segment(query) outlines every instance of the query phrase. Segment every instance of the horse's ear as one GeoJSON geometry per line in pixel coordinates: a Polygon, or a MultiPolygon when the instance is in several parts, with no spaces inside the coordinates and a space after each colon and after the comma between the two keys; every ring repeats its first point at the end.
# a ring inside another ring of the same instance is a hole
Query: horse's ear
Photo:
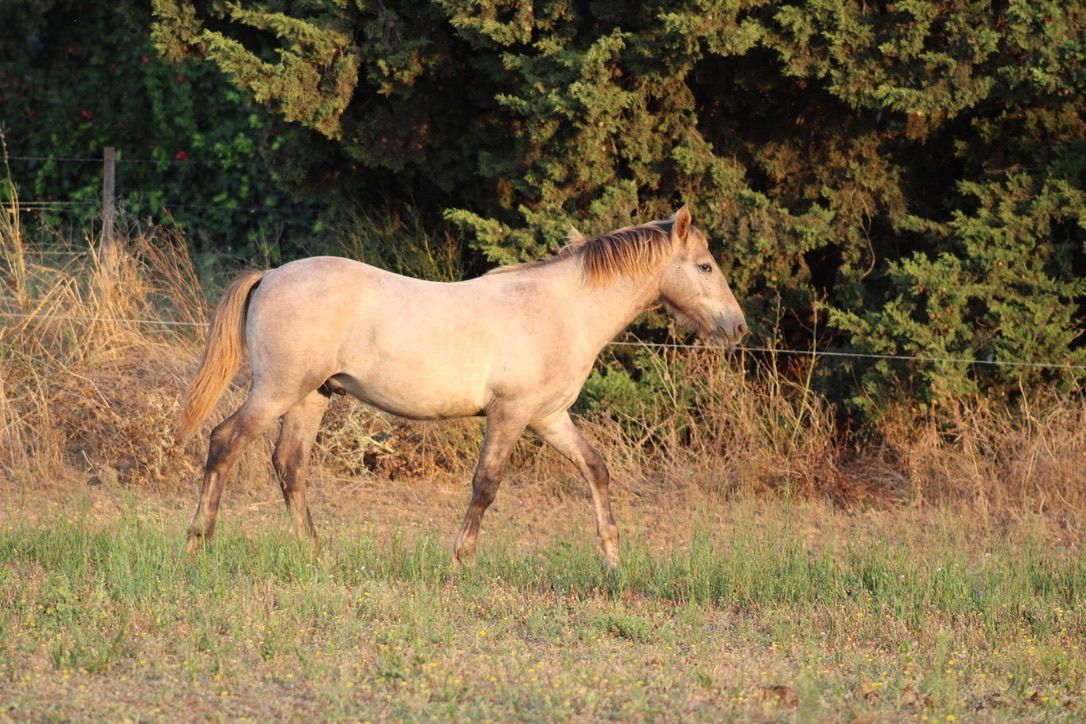
{"type": "Polygon", "coordinates": [[[691,216],[688,208],[685,204],[676,212],[672,218],[673,224],[673,232],[676,238],[685,242],[689,233],[691,225],[691,216]]]}
{"type": "Polygon", "coordinates": [[[582,233],[570,224],[569,243],[573,245],[577,245],[581,244],[585,242],[585,238],[582,233]]]}

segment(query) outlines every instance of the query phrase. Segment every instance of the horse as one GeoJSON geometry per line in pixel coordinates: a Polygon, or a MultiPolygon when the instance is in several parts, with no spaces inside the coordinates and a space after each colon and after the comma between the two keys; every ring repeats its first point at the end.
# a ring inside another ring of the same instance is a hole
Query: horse
{"type": "Polygon", "coordinates": [[[320,549],[306,498],[305,466],[332,393],[345,393],[388,413],[423,421],[485,415],[485,433],[473,479],[470,502],[453,546],[454,565],[473,557],[481,518],[495,497],[513,446],[525,430],[531,430],[575,465],[590,487],[603,562],[613,568],[619,561],[619,535],[609,498],[610,474],[600,454],[586,440],[568,414],[601,351],[643,311],[662,304],[675,320],[716,344],[734,346],[748,330],[743,313],[709,249],[705,234],[694,225],[685,205],[670,218],[627,227],[588,240],[576,232],[557,254],[534,262],[500,267],[469,281],[442,283],[405,277],[352,260],[323,256],[292,261],[272,270],[245,272],[230,286],[214,312],[203,360],[183,399],[178,439],[187,440],[208,416],[248,354],[252,372],[249,394],[240,407],[213,429],[196,510],[187,531],[186,551],[195,552],[213,535],[224,479],[248,444],[281,417],[281,429],[271,458],[297,537],[320,549]]]}

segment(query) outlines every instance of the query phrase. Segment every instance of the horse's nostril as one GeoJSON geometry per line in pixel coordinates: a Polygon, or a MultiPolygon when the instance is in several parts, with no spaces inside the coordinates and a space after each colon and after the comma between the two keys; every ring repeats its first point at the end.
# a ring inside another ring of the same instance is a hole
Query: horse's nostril
{"type": "Polygon", "coordinates": [[[736,334],[740,336],[746,335],[749,330],[747,326],[744,322],[739,322],[736,327],[736,334]]]}

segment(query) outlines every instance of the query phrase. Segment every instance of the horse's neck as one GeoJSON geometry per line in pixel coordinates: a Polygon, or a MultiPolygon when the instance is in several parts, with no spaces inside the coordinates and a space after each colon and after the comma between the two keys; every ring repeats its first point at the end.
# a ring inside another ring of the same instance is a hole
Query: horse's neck
{"type": "Polygon", "coordinates": [[[635,318],[656,303],[660,295],[660,285],[659,272],[636,277],[621,277],[596,285],[585,284],[580,266],[574,263],[562,277],[562,282],[566,287],[563,294],[563,314],[571,316],[579,322],[583,340],[599,351],[630,325],[635,318]]]}

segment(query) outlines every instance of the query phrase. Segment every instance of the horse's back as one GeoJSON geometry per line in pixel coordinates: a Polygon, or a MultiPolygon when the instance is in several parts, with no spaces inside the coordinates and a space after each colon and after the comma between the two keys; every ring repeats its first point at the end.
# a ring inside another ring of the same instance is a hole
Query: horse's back
{"type": "Polygon", "coordinates": [[[530,326],[520,316],[530,304],[531,283],[510,279],[497,282],[483,278],[459,283],[438,283],[401,276],[355,261],[333,257],[314,257],[292,262],[269,272],[252,296],[247,332],[255,377],[265,378],[265,384],[283,386],[285,395],[298,388],[313,389],[331,377],[357,397],[386,410],[409,417],[455,417],[483,412],[492,394],[489,383],[512,336],[530,326]]]}

